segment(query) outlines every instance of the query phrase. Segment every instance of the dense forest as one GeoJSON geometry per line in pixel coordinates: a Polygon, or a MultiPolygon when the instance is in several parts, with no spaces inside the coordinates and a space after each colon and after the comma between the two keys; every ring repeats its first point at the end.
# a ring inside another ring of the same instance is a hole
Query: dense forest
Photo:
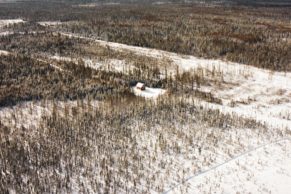
{"type": "MultiPolygon", "coordinates": [[[[70,0],[58,1],[25,1],[10,3],[0,1],[0,193],[105,193],[146,193],[164,193],[178,185],[185,185],[181,193],[194,193],[186,182],[191,177],[246,153],[279,140],[290,139],[291,100],[291,13],[287,0],[273,6],[271,1],[258,2],[250,1],[208,1],[196,3],[177,0],[163,2],[130,0],[118,1],[70,0]],[[144,90],[137,88],[137,83],[145,84],[144,90]]],[[[206,177],[206,184],[202,183],[198,189],[205,187],[210,194],[216,191],[222,184],[209,185],[206,177]]],[[[261,165],[260,172],[269,166],[259,158],[253,164],[261,165]]],[[[247,183],[255,175],[247,171],[247,183]]],[[[248,170],[242,161],[239,169],[248,170]]],[[[280,160],[269,153],[276,164],[280,160]]],[[[223,180],[222,175],[216,173],[215,178],[223,180]]],[[[269,192],[261,184],[262,193],[269,192]]],[[[291,151],[283,145],[281,151],[291,151]]],[[[243,185],[240,179],[238,185],[243,185]]]]}
{"type": "Polygon", "coordinates": [[[24,24],[18,24],[7,29],[25,29],[28,31],[42,30],[68,32],[110,41],[139,46],[154,48],[184,54],[207,58],[217,58],[274,70],[287,71],[291,71],[291,50],[290,41],[291,27],[289,22],[291,17],[290,12],[288,7],[263,7],[255,8],[251,7],[219,6],[211,6],[190,4],[188,5],[178,4],[174,6],[170,5],[156,5],[158,6],[147,5],[141,6],[136,4],[130,5],[110,5],[86,7],[63,3],[50,3],[38,4],[26,3],[23,5],[19,4],[15,5],[3,4],[0,5],[0,17],[4,18],[9,17],[20,17],[31,22],[24,24]],[[45,29],[43,27],[36,25],[36,21],[61,21],[62,23],[54,27],[50,26],[45,29]]]}

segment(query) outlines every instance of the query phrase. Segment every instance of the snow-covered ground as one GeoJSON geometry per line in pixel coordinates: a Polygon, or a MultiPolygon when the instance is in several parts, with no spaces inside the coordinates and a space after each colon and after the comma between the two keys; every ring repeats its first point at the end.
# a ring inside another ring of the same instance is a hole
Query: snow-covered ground
{"type": "Polygon", "coordinates": [[[43,116],[50,116],[54,108],[57,108],[61,112],[65,110],[69,110],[69,116],[73,115],[72,114],[72,107],[76,107],[78,103],[82,103],[83,106],[87,108],[93,109],[99,106],[100,102],[94,100],[89,102],[85,101],[80,102],[76,101],[49,101],[23,102],[11,107],[4,107],[0,108],[0,117],[1,123],[7,126],[11,126],[17,128],[24,127],[30,129],[35,129],[40,126],[41,121],[43,116]]]}
{"type": "Polygon", "coordinates": [[[37,23],[43,26],[47,26],[45,27],[49,26],[53,26],[60,25],[63,23],[59,21],[42,21],[37,23]]]}
{"type": "Polygon", "coordinates": [[[8,51],[0,50],[0,55],[8,55],[10,53],[8,51]]]}
{"type": "Polygon", "coordinates": [[[205,104],[207,106],[214,108],[220,109],[221,111],[230,113],[233,112],[244,117],[255,118],[259,121],[267,124],[272,127],[282,127],[291,129],[291,121],[290,117],[291,103],[291,73],[274,72],[240,64],[215,60],[198,59],[194,57],[184,58],[174,57],[172,58],[177,65],[186,70],[198,68],[210,71],[215,71],[222,75],[223,79],[223,86],[220,85],[202,86],[201,90],[210,92],[216,97],[222,100],[223,104],[221,105],[205,104]]]}
{"type": "MultiPolygon", "coordinates": [[[[244,118],[252,118],[268,126],[269,130],[278,129],[283,129],[291,130],[291,118],[290,114],[291,106],[291,73],[278,72],[261,69],[247,65],[219,60],[213,60],[203,59],[191,56],[184,56],[154,49],[142,48],[97,40],[93,40],[114,49],[121,50],[127,50],[139,54],[159,58],[167,58],[171,60],[183,71],[201,71],[204,75],[211,76],[211,73],[217,76],[221,80],[220,84],[212,84],[209,86],[201,86],[201,90],[210,92],[216,97],[222,100],[222,105],[214,104],[201,101],[200,104],[205,107],[211,109],[217,109],[225,113],[236,114],[244,118]]],[[[204,174],[203,176],[192,179],[176,188],[172,193],[232,193],[236,192],[243,193],[287,193],[290,191],[291,175],[291,165],[290,140],[286,140],[262,148],[243,156],[204,174]]],[[[184,181],[182,179],[173,183],[172,187],[184,181]]],[[[214,165],[221,165],[219,162],[214,165]]]]}
{"type": "Polygon", "coordinates": [[[0,20],[0,28],[1,28],[8,25],[13,24],[26,22],[24,20],[20,19],[3,19],[5,20],[0,20]]]}
{"type": "MultiPolygon", "coordinates": [[[[146,168],[141,171],[144,175],[143,181],[149,181],[147,177],[153,177],[153,180],[150,180],[152,186],[151,193],[162,193],[182,182],[192,175],[208,169],[214,166],[220,165],[245,152],[256,153],[256,148],[269,143],[273,139],[282,139],[281,135],[274,130],[266,131],[261,131],[264,129],[231,128],[227,129],[211,128],[205,128],[198,123],[194,123],[186,124],[176,123],[173,133],[170,133],[162,127],[157,127],[147,130],[141,130],[140,127],[147,124],[137,121],[130,126],[133,131],[134,135],[137,139],[138,144],[136,145],[140,151],[140,154],[146,156],[143,160],[144,165],[150,164],[151,168],[146,168]],[[179,152],[163,152],[154,145],[158,143],[159,134],[163,134],[166,144],[171,145],[173,141],[179,152]],[[185,141],[184,136],[189,136],[194,141],[185,141]],[[214,141],[216,136],[219,140],[218,142],[214,141]],[[193,133],[193,128],[196,131],[193,133]],[[202,147],[199,152],[199,147],[202,147]]],[[[30,102],[19,104],[13,107],[0,108],[0,116],[2,124],[19,128],[23,126],[31,130],[31,135],[36,131],[32,130],[41,123],[43,115],[50,115],[55,107],[61,112],[66,110],[70,113],[71,107],[77,107],[78,101],[58,102],[45,101],[41,102],[30,102]]],[[[99,102],[91,102],[88,104],[85,100],[84,105],[93,108],[99,105],[99,102]]],[[[136,191],[141,191],[146,188],[139,184],[136,191]]],[[[188,184],[182,184],[180,189],[186,189],[188,184]]],[[[232,181],[233,185],[242,184],[241,182],[232,181]]],[[[205,184],[204,189],[210,188],[209,185],[205,184]]],[[[282,168],[288,167],[283,164],[282,168]]],[[[270,150],[270,155],[274,151],[270,150]]]]}
{"type": "Polygon", "coordinates": [[[146,89],[144,90],[136,89],[138,88],[134,87],[132,89],[135,95],[140,96],[146,98],[150,98],[154,99],[161,95],[165,94],[166,92],[166,90],[158,88],[154,88],[146,87],[146,89]]]}
{"type": "Polygon", "coordinates": [[[212,60],[177,54],[159,50],[139,47],[93,39],[74,34],[62,33],[64,36],[75,37],[93,41],[105,46],[109,46],[111,49],[122,50],[127,50],[137,54],[153,57],[160,59],[165,58],[170,60],[183,71],[201,71],[203,75],[211,76],[211,73],[219,75],[220,82],[222,81],[223,85],[202,86],[200,90],[211,92],[216,97],[222,99],[223,104],[221,105],[206,103],[202,104],[210,108],[219,109],[224,112],[229,113],[233,112],[244,117],[255,118],[259,121],[267,124],[272,127],[283,127],[291,130],[291,118],[290,114],[291,106],[291,73],[278,72],[274,71],[266,70],[242,64],[220,60],[212,60]]]}
{"type": "MultiPolygon", "coordinates": [[[[135,67],[131,64],[127,63],[125,60],[113,59],[107,59],[104,61],[98,60],[96,59],[82,58],[84,65],[93,69],[110,71],[117,72],[121,72],[125,73],[129,71],[127,70],[133,70],[135,67]]],[[[66,57],[62,56],[55,55],[53,56],[49,56],[49,59],[51,59],[59,61],[65,61],[69,62],[71,61],[77,63],[78,63],[79,59],[79,58],[66,57]]]]}
{"type": "Polygon", "coordinates": [[[185,193],[265,193],[288,194],[291,189],[291,139],[283,139],[283,140],[261,147],[255,150],[242,155],[222,165],[219,165],[191,177],[183,184],[179,185],[164,193],[172,194],[185,193]]]}

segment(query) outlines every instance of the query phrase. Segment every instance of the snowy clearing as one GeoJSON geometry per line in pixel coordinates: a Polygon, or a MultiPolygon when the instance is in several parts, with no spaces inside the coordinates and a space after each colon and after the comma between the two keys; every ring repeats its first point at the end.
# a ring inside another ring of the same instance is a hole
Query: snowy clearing
{"type": "Polygon", "coordinates": [[[24,23],[25,21],[21,19],[3,19],[5,20],[0,20],[0,28],[7,26],[11,24],[24,23]]]}
{"type": "Polygon", "coordinates": [[[138,88],[134,87],[132,89],[135,95],[138,96],[146,98],[150,98],[154,99],[166,93],[166,90],[158,88],[152,88],[146,87],[146,89],[144,90],[136,89],[138,88]]]}
{"type": "MultiPolygon", "coordinates": [[[[135,67],[131,64],[126,62],[126,60],[112,59],[107,59],[104,61],[99,60],[90,58],[82,58],[82,60],[84,63],[84,65],[93,69],[111,71],[116,72],[120,72],[125,73],[129,70],[133,70],[135,67]]],[[[79,58],[66,57],[62,56],[54,55],[55,56],[50,56],[47,58],[59,61],[73,62],[78,63],[79,58]]]]}
{"type": "Polygon", "coordinates": [[[9,55],[10,53],[10,52],[2,50],[0,50],[0,55],[9,55]]]}
{"type": "Polygon", "coordinates": [[[104,46],[108,46],[113,49],[122,50],[128,50],[137,54],[159,58],[168,58],[182,70],[185,71],[193,71],[198,70],[205,74],[210,71],[220,75],[225,83],[225,87],[214,85],[205,87],[201,87],[201,91],[209,91],[213,93],[215,97],[222,99],[223,105],[215,105],[206,103],[205,106],[223,111],[235,113],[244,117],[255,118],[259,121],[267,124],[272,127],[282,127],[291,129],[290,111],[291,107],[291,73],[277,72],[258,68],[247,65],[219,60],[206,59],[172,53],[155,49],[144,48],[117,43],[103,41],[74,34],[61,33],[66,36],[80,38],[97,42],[104,46]]]}
{"type": "MultiPolygon", "coordinates": [[[[159,58],[167,58],[171,60],[183,71],[200,71],[206,76],[208,71],[221,76],[224,84],[220,85],[201,86],[200,90],[210,92],[216,97],[222,100],[222,105],[214,104],[202,101],[200,103],[203,107],[211,109],[217,109],[225,113],[236,114],[243,118],[249,118],[265,124],[272,129],[284,129],[291,130],[291,118],[290,114],[291,106],[291,73],[278,72],[261,69],[247,65],[219,60],[213,60],[203,59],[191,56],[185,56],[153,49],[142,48],[115,43],[95,40],[101,44],[111,47],[113,49],[129,50],[138,54],[159,58]]],[[[202,176],[188,183],[183,184],[171,193],[199,193],[203,192],[208,193],[216,192],[221,193],[231,193],[235,191],[243,193],[256,191],[260,193],[272,192],[273,193],[285,193],[290,190],[291,172],[290,141],[285,141],[274,145],[267,146],[244,157],[231,162],[223,167],[202,176]]],[[[136,91],[135,94],[143,96],[153,96],[146,92],[136,91]]],[[[172,186],[182,182],[177,180],[172,186]]],[[[155,96],[159,91],[151,93],[155,96]]]]}
{"type": "Polygon", "coordinates": [[[60,21],[41,21],[43,22],[38,22],[38,24],[40,24],[42,26],[47,26],[45,27],[52,26],[60,25],[63,23],[60,21]]]}
{"type": "Polygon", "coordinates": [[[221,166],[189,178],[189,180],[183,184],[165,193],[185,193],[213,193],[211,192],[220,193],[232,193],[235,191],[238,193],[268,193],[287,194],[291,189],[291,144],[290,139],[286,139],[260,148],[235,159],[221,166]]]}

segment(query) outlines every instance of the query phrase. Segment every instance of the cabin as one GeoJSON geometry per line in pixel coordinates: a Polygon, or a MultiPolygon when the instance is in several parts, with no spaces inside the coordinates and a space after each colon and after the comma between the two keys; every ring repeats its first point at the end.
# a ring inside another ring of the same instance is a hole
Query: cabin
{"type": "Polygon", "coordinates": [[[145,84],[140,82],[139,81],[136,85],[136,88],[143,91],[144,89],[145,91],[145,84]]]}

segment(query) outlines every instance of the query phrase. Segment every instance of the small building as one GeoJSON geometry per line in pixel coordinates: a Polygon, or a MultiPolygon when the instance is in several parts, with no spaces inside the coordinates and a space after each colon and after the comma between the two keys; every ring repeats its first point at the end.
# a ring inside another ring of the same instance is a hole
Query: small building
{"type": "Polygon", "coordinates": [[[145,90],[145,84],[140,82],[139,81],[136,85],[136,88],[140,90],[145,90]]]}

